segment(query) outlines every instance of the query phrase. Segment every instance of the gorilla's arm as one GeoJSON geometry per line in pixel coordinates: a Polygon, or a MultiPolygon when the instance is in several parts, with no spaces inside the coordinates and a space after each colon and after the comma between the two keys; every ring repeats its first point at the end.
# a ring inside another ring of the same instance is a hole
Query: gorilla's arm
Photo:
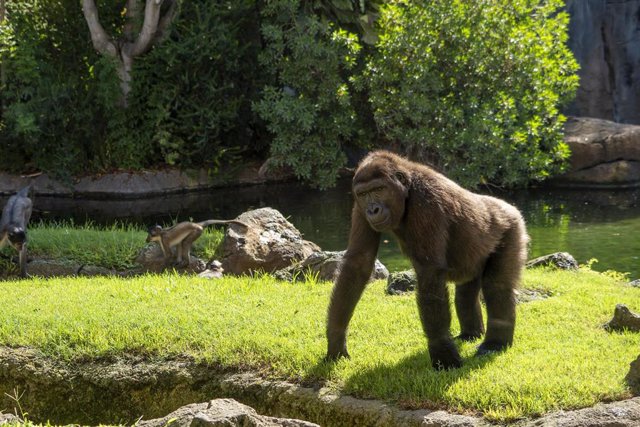
{"type": "Polygon", "coordinates": [[[346,331],[355,308],[372,273],[380,240],[380,234],[369,227],[368,223],[355,205],[352,214],[352,221],[348,247],[343,260],[340,273],[332,292],[328,313],[327,332],[328,346],[327,359],[334,360],[343,357],[349,357],[346,344],[346,331]]]}

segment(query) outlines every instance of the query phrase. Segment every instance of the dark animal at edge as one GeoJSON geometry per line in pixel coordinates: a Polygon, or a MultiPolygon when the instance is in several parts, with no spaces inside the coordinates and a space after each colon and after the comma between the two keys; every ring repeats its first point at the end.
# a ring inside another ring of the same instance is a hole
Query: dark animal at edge
{"type": "Polygon", "coordinates": [[[154,241],[159,243],[162,250],[166,263],[168,263],[173,254],[173,248],[176,247],[176,263],[179,265],[188,265],[190,262],[190,252],[192,244],[202,235],[204,227],[215,224],[237,224],[248,228],[248,225],[240,221],[234,220],[216,220],[212,219],[196,223],[187,221],[179,223],[171,227],[164,229],[159,225],[152,226],[148,231],[148,235],[146,239],[146,243],[154,241]]]}
{"type": "Polygon", "coordinates": [[[380,151],[369,154],[359,165],[353,179],[354,202],[349,242],[340,273],[333,289],[328,311],[327,333],[328,343],[327,360],[349,357],[346,342],[348,325],[373,268],[382,231],[395,234],[404,254],[409,257],[417,276],[417,301],[422,326],[427,338],[431,364],[438,369],[458,368],[463,363],[450,332],[451,317],[447,281],[455,282],[455,306],[461,329],[458,339],[471,341],[481,337],[485,331],[479,296],[482,289],[487,311],[486,337],[477,350],[477,356],[502,350],[512,345],[516,318],[514,290],[518,284],[525,261],[528,238],[523,218],[515,207],[497,198],[471,193],[426,165],[415,163],[389,152],[380,151]]]}
{"type": "Polygon", "coordinates": [[[9,198],[3,209],[0,221],[0,249],[4,248],[8,243],[19,253],[19,268],[21,277],[27,277],[26,267],[27,261],[27,226],[31,216],[32,210],[32,202],[28,195],[30,189],[30,185],[25,187],[9,198]]]}

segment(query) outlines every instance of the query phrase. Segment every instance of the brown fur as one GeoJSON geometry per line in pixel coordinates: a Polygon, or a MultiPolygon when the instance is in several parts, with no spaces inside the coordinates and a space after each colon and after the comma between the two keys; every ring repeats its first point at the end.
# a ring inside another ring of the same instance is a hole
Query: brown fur
{"type": "Polygon", "coordinates": [[[334,288],[329,308],[327,330],[329,359],[347,356],[346,331],[351,317],[373,267],[382,231],[391,232],[396,236],[404,253],[410,258],[418,279],[417,300],[424,331],[428,339],[430,356],[434,367],[443,368],[459,367],[462,362],[449,331],[451,318],[446,281],[456,282],[456,310],[461,326],[460,339],[472,340],[485,333],[478,293],[482,289],[487,308],[487,332],[477,354],[501,350],[512,344],[515,321],[515,303],[514,294],[526,257],[527,234],[522,216],[516,208],[498,198],[471,193],[427,166],[413,162],[389,152],[379,151],[370,154],[359,164],[353,179],[354,203],[349,243],[342,268],[334,288]]]}

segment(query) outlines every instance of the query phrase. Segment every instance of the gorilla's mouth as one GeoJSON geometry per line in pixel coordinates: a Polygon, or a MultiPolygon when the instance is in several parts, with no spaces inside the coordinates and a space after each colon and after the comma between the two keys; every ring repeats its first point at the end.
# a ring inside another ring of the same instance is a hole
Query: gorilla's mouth
{"type": "Polygon", "coordinates": [[[375,222],[370,222],[371,227],[376,231],[380,231],[384,230],[389,227],[388,226],[389,222],[389,218],[387,218],[383,219],[383,220],[375,222]]]}

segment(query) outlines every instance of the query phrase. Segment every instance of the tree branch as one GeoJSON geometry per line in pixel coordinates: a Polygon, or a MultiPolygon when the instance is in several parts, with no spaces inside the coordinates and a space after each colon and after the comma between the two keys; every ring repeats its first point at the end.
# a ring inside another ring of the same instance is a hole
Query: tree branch
{"type": "Polygon", "coordinates": [[[158,28],[158,24],[160,15],[160,11],[163,0],[146,0],[144,16],[144,20],[141,31],[137,38],[132,46],[127,46],[128,54],[132,57],[138,56],[149,50],[158,28]]]}
{"type": "Polygon", "coordinates": [[[97,8],[94,0],[82,0],[82,9],[89,28],[93,45],[98,52],[104,55],[116,58],[119,56],[115,45],[102,26],[99,21],[97,8]]]}
{"type": "Polygon", "coordinates": [[[168,34],[167,30],[172,21],[176,14],[177,8],[177,0],[165,0],[168,6],[164,13],[160,17],[155,37],[153,41],[153,45],[163,40],[168,34]]]}
{"type": "Polygon", "coordinates": [[[135,19],[139,13],[137,0],[127,0],[126,5],[126,21],[124,25],[123,32],[126,41],[130,42],[134,40],[134,31],[135,19]]]}

